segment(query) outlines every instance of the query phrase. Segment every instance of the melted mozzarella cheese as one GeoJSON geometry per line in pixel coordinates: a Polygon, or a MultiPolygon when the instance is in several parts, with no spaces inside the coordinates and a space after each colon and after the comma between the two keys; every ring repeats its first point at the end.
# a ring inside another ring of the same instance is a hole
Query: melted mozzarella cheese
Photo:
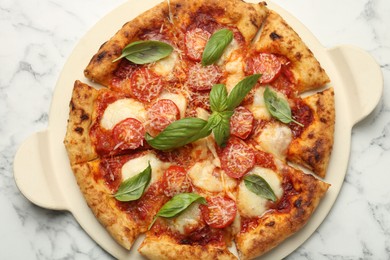
{"type": "Polygon", "coordinates": [[[285,159],[288,147],[292,140],[292,134],[291,130],[287,125],[277,122],[273,122],[268,124],[255,139],[258,144],[260,149],[273,154],[280,159],[285,159]]]}
{"type": "Polygon", "coordinates": [[[176,217],[172,219],[168,219],[168,223],[171,229],[175,230],[182,234],[186,234],[186,233],[196,229],[200,224],[201,222],[201,212],[199,207],[200,203],[194,203],[191,205],[183,212],[176,217]]]}
{"type": "Polygon", "coordinates": [[[217,60],[217,65],[221,66],[222,65],[228,60],[232,53],[240,47],[238,43],[234,38],[230,43],[225,49],[222,55],[218,61],[217,60]]]}
{"type": "Polygon", "coordinates": [[[148,166],[149,161],[152,169],[152,175],[150,183],[153,183],[159,179],[160,179],[163,173],[169,166],[169,164],[161,161],[158,159],[154,153],[148,153],[144,155],[133,159],[127,162],[123,165],[121,170],[122,174],[122,181],[132,177],[140,173],[145,170],[148,166]]]}
{"type": "Polygon", "coordinates": [[[168,77],[169,78],[171,73],[175,70],[174,69],[179,57],[177,52],[173,51],[169,56],[154,63],[152,67],[152,70],[157,74],[164,77],[168,77]]]}
{"type": "Polygon", "coordinates": [[[166,92],[163,92],[159,97],[159,99],[168,99],[174,102],[178,108],[180,112],[180,117],[183,118],[185,117],[185,114],[187,106],[187,100],[184,95],[180,93],[178,94],[166,92]]]}
{"type": "MultiPolygon", "coordinates": [[[[268,209],[267,204],[268,200],[255,194],[247,188],[244,181],[242,181],[239,186],[238,190],[237,201],[237,206],[241,216],[248,217],[253,217],[260,216],[268,209]]],[[[270,186],[278,199],[283,195],[283,190],[281,185],[281,181],[278,175],[272,170],[260,167],[255,167],[247,174],[255,174],[261,176],[270,186]]]]}
{"type": "Polygon", "coordinates": [[[254,92],[253,102],[248,108],[252,113],[255,118],[259,120],[267,120],[271,119],[271,116],[266,107],[265,104],[263,96],[265,88],[259,88],[254,92]]]}
{"type": "Polygon", "coordinates": [[[227,62],[225,66],[225,70],[228,72],[228,76],[226,80],[226,86],[228,93],[230,93],[232,89],[236,86],[238,82],[242,80],[245,76],[243,67],[243,63],[241,58],[234,60],[227,62]]]}
{"type": "Polygon", "coordinates": [[[194,186],[206,191],[211,192],[221,192],[225,190],[231,190],[237,185],[236,180],[228,176],[210,160],[203,160],[205,161],[198,162],[188,170],[188,175],[192,182],[194,186]]]}
{"type": "Polygon", "coordinates": [[[146,111],[143,104],[131,98],[126,98],[124,99],[120,99],[108,105],[104,112],[100,123],[103,128],[107,129],[111,129],[118,123],[123,120],[127,118],[134,118],[144,123],[146,119],[146,111]]]}

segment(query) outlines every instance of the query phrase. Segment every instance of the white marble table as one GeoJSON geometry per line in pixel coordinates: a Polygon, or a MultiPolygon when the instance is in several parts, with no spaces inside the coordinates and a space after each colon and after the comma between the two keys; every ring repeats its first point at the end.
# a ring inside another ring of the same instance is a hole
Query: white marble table
{"type": "MultiPolygon", "coordinates": [[[[78,225],[71,214],[43,209],[32,204],[19,193],[13,178],[13,159],[19,145],[32,133],[46,129],[51,98],[59,73],[72,50],[79,40],[100,18],[126,0],[99,1],[93,0],[39,0],[35,1],[15,0],[0,0],[0,210],[0,259],[110,259],[110,256],[91,240],[78,225]]],[[[311,30],[326,48],[341,44],[350,44],[355,45],[371,53],[381,66],[385,82],[384,95],[377,109],[367,118],[354,127],[353,131],[350,163],[344,184],[336,203],[324,222],[308,241],[288,257],[288,259],[389,259],[390,253],[390,97],[389,89],[390,85],[390,0],[310,0],[275,0],[275,2],[290,12],[311,30]]]]}

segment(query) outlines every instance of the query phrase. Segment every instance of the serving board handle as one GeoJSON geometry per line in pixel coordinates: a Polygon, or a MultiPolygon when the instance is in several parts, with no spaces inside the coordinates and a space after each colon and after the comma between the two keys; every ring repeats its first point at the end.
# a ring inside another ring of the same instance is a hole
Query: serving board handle
{"type": "Polygon", "coordinates": [[[365,51],[357,47],[348,45],[342,45],[328,50],[329,53],[333,60],[336,64],[342,79],[345,81],[343,85],[348,87],[345,90],[347,95],[349,104],[348,105],[352,120],[352,126],[367,116],[372,112],[379,102],[382,96],[383,88],[383,76],[380,67],[371,55],[365,51]]]}
{"type": "Polygon", "coordinates": [[[62,199],[55,181],[53,181],[52,170],[50,156],[48,153],[48,131],[43,132],[39,132],[32,135],[26,140],[23,143],[18,150],[14,159],[14,177],[16,184],[21,192],[28,200],[41,207],[58,210],[66,210],[66,202],[62,199]]]}

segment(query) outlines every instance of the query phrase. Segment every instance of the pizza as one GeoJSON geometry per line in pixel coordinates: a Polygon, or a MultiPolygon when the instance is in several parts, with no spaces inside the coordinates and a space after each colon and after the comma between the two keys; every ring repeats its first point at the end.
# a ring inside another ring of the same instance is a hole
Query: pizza
{"type": "Polygon", "coordinates": [[[334,91],[329,85],[330,79],[314,55],[298,35],[279,14],[268,8],[266,2],[248,3],[239,0],[173,0],[162,2],[128,22],[100,47],[84,70],[85,78],[102,86],[97,88],[75,78],[69,109],[69,118],[64,142],[72,170],[86,202],[100,222],[117,242],[128,250],[136,250],[149,259],[251,259],[263,255],[300,230],[308,222],[330,186],[325,180],[332,150],[335,120],[334,91]],[[138,249],[132,248],[133,243],[142,234],[145,238],[138,249]],[[236,247],[238,254],[232,252],[231,247],[236,247]]]}

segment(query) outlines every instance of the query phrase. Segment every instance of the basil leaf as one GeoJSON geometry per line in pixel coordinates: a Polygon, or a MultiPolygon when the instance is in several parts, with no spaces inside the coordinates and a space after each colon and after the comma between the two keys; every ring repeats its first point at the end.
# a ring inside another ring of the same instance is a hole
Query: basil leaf
{"type": "Polygon", "coordinates": [[[206,204],[206,199],[203,197],[197,194],[193,193],[182,193],[177,195],[176,195],[170,200],[162,206],[160,210],[158,211],[148,229],[150,229],[153,225],[157,218],[158,217],[170,218],[174,217],[178,215],[187,209],[192,203],[197,202],[201,204],[206,204]]]}
{"type": "Polygon", "coordinates": [[[210,92],[210,106],[212,111],[219,112],[223,111],[227,109],[227,98],[228,94],[226,88],[224,84],[217,84],[213,86],[210,92]]]}
{"type": "Polygon", "coordinates": [[[254,87],[261,75],[259,74],[254,74],[252,75],[247,77],[242,80],[233,88],[228,97],[227,102],[227,109],[231,111],[232,111],[242,102],[245,97],[253,87],[254,87]]]}
{"type": "Polygon", "coordinates": [[[221,147],[225,147],[230,135],[230,119],[233,114],[233,111],[224,111],[226,112],[221,112],[217,114],[220,119],[219,123],[212,129],[216,143],[221,147]]]}
{"type": "Polygon", "coordinates": [[[272,116],[282,122],[287,124],[288,123],[293,122],[303,127],[304,125],[292,119],[290,106],[286,100],[277,96],[276,92],[271,90],[269,87],[266,87],[263,96],[265,103],[267,109],[272,116]]]}
{"type": "Polygon", "coordinates": [[[145,136],[146,141],[155,149],[163,150],[167,150],[180,147],[197,140],[207,136],[211,133],[211,128],[209,123],[205,120],[198,118],[185,118],[175,121],[169,125],[159,134],[155,138],[151,137],[148,133],[145,136]]]}
{"type": "Polygon", "coordinates": [[[269,184],[260,176],[254,174],[250,174],[245,176],[244,179],[245,186],[252,192],[262,197],[272,201],[274,202],[277,201],[277,198],[269,184]]]}
{"type": "Polygon", "coordinates": [[[132,62],[136,64],[145,64],[154,62],[166,57],[171,54],[173,50],[172,46],[166,43],[158,41],[149,40],[147,41],[138,41],[131,43],[125,47],[122,51],[122,55],[113,61],[113,63],[125,57],[127,59],[132,62]]]}
{"type": "Polygon", "coordinates": [[[122,182],[118,190],[114,196],[117,200],[122,201],[132,201],[137,200],[141,197],[145,190],[151,179],[151,168],[150,163],[149,161],[148,166],[145,170],[138,174],[130,178],[129,178],[122,182]]]}
{"type": "Polygon", "coordinates": [[[202,59],[201,62],[203,66],[211,65],[212,64],[216,62],[222,55],[225,49],[233,39],[233,32],[228,29],[222,29],[217,31],[211,36],[206,45],[202,55],[202,59]]]}

